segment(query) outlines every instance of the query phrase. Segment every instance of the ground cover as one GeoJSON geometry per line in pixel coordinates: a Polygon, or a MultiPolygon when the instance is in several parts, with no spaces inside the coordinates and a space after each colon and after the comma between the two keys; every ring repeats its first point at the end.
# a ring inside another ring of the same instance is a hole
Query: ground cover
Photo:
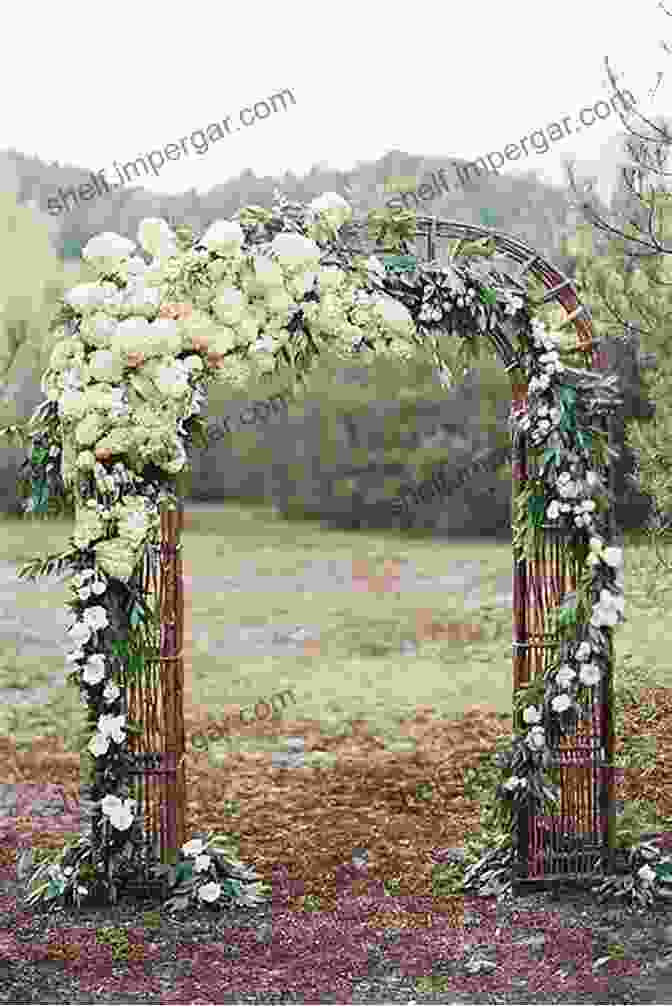
{"type": "MultiPolygon", "coordinates": [[[[666,1001],[631,996],[648,994],[641,969],[658,963],[660,912],[651,912],[638,939],[617,923],[622,955],[596,936],[595,914],[583,919],[584,935],[576,943],[580,914],[561,916],[557,938],[542,958],[511,937],[534,937],[541,927],[539,915],[521,916],[516,933],[497,922],[497,899],[460,896],[461,865],[446,865],[444,853],[480,830],[483,796],[493,777],[492,752],[510,736],[510,613],[493,607],[485,589],[480,613],[445,591],[423,593],[422,606],[436,612],[436,620],[482,622],[488,630],[480,640],[423,640],[411,659],[394,652],[393,622],[412,635],[419,598],[360,592],[354,604],[334,591],[319,597],[202,591],[194,577],[193,619],[271,618],[282,607],[288,620],[320,625],[320,653],[234,664],[198,652],[187,672],[185,715],[188,734],[205,729],[231,710],[294,684],[297,700],[270,719],[232,728],[230,740],[211,744],[207,752],[187,751],[188,831],[216,829],[234,837],[242,860],[254,864],[273,895],[266,907],[213,917],[207,907],[180,919],[159,912],[159,929],[144,925],[143,906],[128,907],[123,921],[111,908],[90,909],[79,919],[24,916],[10,887],[0,905],[0,969],[13,1002],[343,1002],[360,1001],[551,1002],[561,987],[565,1002],[666,1001]],[[303,736],[307,755],[304,768],[274,768],[269,751],[288,736],[303,736]],[[96,934],[114,925],[132,929],[127,962],[96,934]],[[495,969],[474,969],[473,956],[483,944],[493,949],[495,969]],[[77,968],[75,944],[96,952],[100,968],[77,968]],[[366,655],[363,646],[389,644],[387,654],[366,655]],[[353,849],[368,850],[367,866],[353,863],[353,849]],[[604,998],[610,981],[622,998],[604,998]],[[493,629],[501,616],[508,629],[498,636],[493,629]],[[567,961],[582,962],[574,975],[567,961]]],[[[659,619],[649,610],[667,605],[666,584],[648,568],[643,550],[626,550],[627,623],[617,635],[617,760],[627,767],[618,797],[640,800],[648,831],[662,831],[672,812],[669,748],[672,722],[670,675],[659,619]]],[[[333,532],[276,523],[258,512],[234,523],[235,508],[225,515],[202,516],[184,538],[195,572],[210,575],[233,568],[233,555],[256,564],[277,533],[278,545],[266,569],[295,571],[314,549],[354,556],[409,559],[429,577],[445,570],[449,560],[473,559],[480,548],[490,574],[510,569],[510,547],[479,543],[462,546],[333,532]]],[[[3,781],[50,784],[61,792],[72,817],[36,818],[28,806],[2,827],[0,862],[9,885],[18,845],[54,848],[63,840],[58,828],[76,829],[80,763],[74,740],[83,715],[75,688],[55,688],[48,704],[5,709],[0,743],[3,781]]],[[[18,544],[16,527],[1,529],[17,562],[62,547],[69,531],[51,524],[18,544]]],[[[31,684],[30,668],[17,657],[20,684],[31,684]]]]}

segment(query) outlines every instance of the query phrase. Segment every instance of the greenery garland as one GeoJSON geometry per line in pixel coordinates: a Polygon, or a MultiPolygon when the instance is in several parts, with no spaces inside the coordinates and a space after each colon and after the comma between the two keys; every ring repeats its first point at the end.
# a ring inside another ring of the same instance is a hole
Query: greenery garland
{"type": "MultiPolygon", "coordinates": [[[[461,361],[477,359],[483,336],[515,343],[518,371],[529,384],[525,408],[511,411],[512,436],[525,433],[533,448],[544,449],[542,471],[519,498],[514,527],[514,553],[531,557],[545,521],[568,532],[568,549],[585,567],[576,603],[566,598],[560,618],[567,635],[560,671],[546,674],[542,709],[528,703],[523,716],[534,727],[501,756],[507,777],[496,792],[514,833],[521,808],[558,802],[557,787],[548,786],[546,735],[569,730],[583,699],[609,668],[609,631],[623,619],[622,591],[615,572],[622,564],[622,550],[609,544],[609,495],[594,467],[590,452],[602,459],[599,430],[588,423],[619,405],[618,378],[566,367],[559,361],[564,335],[548,333],[543,320],[550,309],[533,301],[534,281],[524,286],[490,266],[493,242],[458,242],[451,250],[449,265],[421,264],[388,273],[377,258],[353,252],[340,232],[353,213],[342,198],[330,192],[304,207],[277,194],[273,209],[245,206],[232,221],[216,221],[199,240],[186,227],[173,230],[162,220],[142,220],[139,240],[151,263],[133,255],[134,243],[113,233],[95,236],[82,252],[98,278],[66,294],[54,326],[61,334],[41,384],[49,399],[32,417],[31,494],[25,510],[44,516],[58,499],[74,507],[76,524],[69,552],[28,563],[34,577],[56,565],[74,567],[73,676],[88,704],[97,819],[92,842],[53,868],[50,882],[32,896],[87,892],[79,879],[83,863],[114,898],[119,877],[139,853],[143,835],[129,794],[126,731],[140,728],[125,721],[122,693],[114,681],[120,666],[141,673],[151,619],[139,593],[138,574],[148,545],[157,540],[161,504],[177,505],[190,446],[208,444],[201,412],[209,381],[222,380],[244,388],[257,372],[263,380],[289,367],[297,390],[306,388],[323,345],[334,349],[344,360],[369,362],[378,352],[405,360],[427,344],[446,388],[453,383],[447,340],[459,335],[461,361]]],[[[247,904],[244,883],[254,878],[217,848],[193,839],[170,876],[181,906],[191,893],[211,903],[228,893],[247,904]]],[[[407,256],[410,225],[388,218],[378,237],[407,256]]],[[[537,681],[516,702],[542,698],[537,681]]],[[[23,429],[11,426],[0,435],[26,436],[23,429]]]]}

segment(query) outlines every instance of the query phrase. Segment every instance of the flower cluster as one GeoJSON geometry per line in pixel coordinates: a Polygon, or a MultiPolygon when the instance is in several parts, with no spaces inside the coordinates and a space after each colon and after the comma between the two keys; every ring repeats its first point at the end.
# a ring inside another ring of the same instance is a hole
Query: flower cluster
{"type": "MultiPolygon", "coordinates": [[[[136,243],[112,233],[92,237],[82,254],[99,278],[69,291],[56,324],[60,336],[41,384],[48,401],[37,423],[38,465],[60,454],[62,483],[73,496],[75,507],[73,608],[74,622],[69,631],[76,649],[67,657],[91,712],[88,750],[95,762],[95,801],[106,822],[105,835],[111,863],[140,833],[126,786],[127,723],[124,691],[114,679],[120,658],[114,647],[145,619],[138,578],[143,559],[158,545],[161,504],[177,502],[178,476],[188,466],[188,448],[204,434],[200,414],[209,384],[220,380],[244,389],[254,376],[276,374],[284,363],[304,383],[323,345],[345,358],[366,360],[380,353],[406,360],[425,344],[446,384],[452,375],[444,353],[448,337],[459,336],[468,356],[478,333],[490,337],[517,336],[520,365],[529,381],[527,411],[512,418],[515,433],[525,432],[534,446],[548,446],[540,482],[542,517],[571,524],[574,536],[570,546],[581,551],[591,535],[590,589],[595,593],[591,622],[556,677],[547,677],[544,709],[526,739],[511,755],[512,778],[522,778],[539,800],[548,794],[541,775],[545,733],[576,704],[574,676],[583,687],[593,687],[606,666],[606,638],[600,629],[615,624],[623,606],[610,574],[621,558],[597,520],[608,502],[598,476],[589,468],[590,435],[583,416],[613,408],[614,390],[596,376],[564,368],[559,359],[560,338],[546,334],[543,323],[532,318],[523,287],[488,266],[483,248],[479,263],[420,266],[412,276],[386,273],[377,257],[354,254],[340,241],[339,230],[352,217],[351,207],[337,194],[327,193],[306,207],[279,199],[273,210],[247,206],[232,220],[216,220],[199,239],[158,219],[143,220],[137,237],[150,262],[135,254],[136,243]]],[[[201,898],[216,901],[221,892],[214,878],[201,898]]],[[[196,852],[196,873],[205,872],[207,854],[196,852]]],[[[508,780],[503,793],[525,788],[508,780]]],[[[530,521],[514,531],[514,547],[530,521]]],[[[527,517],[539,514],[535,497],[527,517]]]]}
{"type": "Polygon", "coordinates": [[[586,700],[585,689],[595,689],[609,669],[609,640],[605,630],[624,622],[623,573],[623,549],[608,543],[609,527],[604,517],[609,507],[609,496],[598,474],[592,468],[588,450],[592,439],[581,422],[577,390],[593,391],[592,402],[584,394],[583,411],[592,414],[606,411],[620,400],[612,390],[613,380],[567,368],[559,361],[559,336],[547,333],[542,322],[533,318],[530,360],[533,376],[528,385],[528,399],[524,410],[511,414],[514,431],[526,434],[534,447],[547,446],[541,475],[540,498],[528,501],[528,527],[514,529],[514,545],[544,519],[571,532],[570,549],[583,557],[583,576],[578,595],[570,594],[561,605],[559,623],[565,636],[560,649],[560,664],[553,664],[545,671],[543,705],[525,703],[526,696],[540,692],[537,680],[524,687],[515,699],[530,730],[522,737],[516,737],[511,750],[499,753],[496,763],[512,773],[498,788],[497,796],[519,812],[531,800],[539,813],[545,799],[557,804],[559,789],[545,785],[543,770],[551,765],[549,738],[556,738],[567,730],[584,711],[583,702],[593,703],[592,691],[586,700]],[[538,502],[537,523],[532,516],[532,502],[538,502]],[[574,639],[569,639],[568,626],[574,625],[574,639]],[[583,618],[580,603],[588,610],[583,618]],[[564,383],[557,379],[564,374],[564,383]]]}

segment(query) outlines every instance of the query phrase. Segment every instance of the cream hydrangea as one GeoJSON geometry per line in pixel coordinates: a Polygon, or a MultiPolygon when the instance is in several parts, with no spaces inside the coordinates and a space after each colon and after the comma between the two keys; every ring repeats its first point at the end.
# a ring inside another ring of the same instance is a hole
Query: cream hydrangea
{"type": "Polygon", "coordinates": [[[58,408],[59,416],[65,420],[76,420],[82,417],[86,412],[89,407],[86,396],[83,391],[74,390],[62,393],[58,401],[58,408]]]}
{"type": "Polygon", "coordinates": [[[121,382],[124,372],[124,365],[119,355],[109,350],[102,349],[93,352],[89,358],[87,366],[87,373],[88,379],[101,382],[109,382],[116,383],[121,382]]]}
{"type": "Polygon", "coordinates": [[[118,522],[117,533],[120,539],[127,541],[135,548],[144,541],[150,529],[155,526],[154,515],[150,513],[147,501],[143,496],[132,495],[126,497],[122,502],[117,504],[111,509],[118,522]]]}
{"type": "Polygon", "coordinates": [[[77,443],[81,446],[90,446],[96,442],[102,435],[105,429],[105,425],[100,417],[95,413],[84,417],[77,426],[75,432],[77,443]]]}
{"type": "Polygon", "coordinates": [[[293,233],[279,233],[271,242],[270,249],[282,264],[293,269],[303,270],[308,269],[314,269],[318,266],[320,259],[320,249],[314,241],[299,234],[293,233]]]}
{"type": "Polygon", "coordinates": [[[94,311],[93,313],[83,318],[80,325],[80,335],[83,342],[90,346],[94,346],[101,349],[108,349],[116,332],[118,322],[101,311],[94,311]]]}
{"type": "Polygon", "coordinates": [[[250,363],[238,359],[234,356],[230,356],[222,361],[217,371],[215,378],[216,382],[222,384],[229,384],[236,388],[246,389],[251,379],[252,369],[250,363]]]}
{"type": "Polygon", "coordinates": [[[78,469],[84,471],[92,471],[96,463],[95,455],[90,451],[81,451],[77,456],[76,464],[78,469]]]}
{"type": "Polygon", "coordinates": [[[76,517],[73,541],[76,547],[81,549],[88,548],[92,541],[104,536],[105,532],[105,525],[102,518],[99,514],[96,509],[82,506],[76,506],[76,517]]]}
{"type": "Polygon", "coordinates": [[[153,381],[162,395],[178,399],[191,391],[188,379],[188,373],[183,367],[180,361],[167,358],[158,364],[153,375],[153,381]]]}
{"type": "Polygon", "coordinates": [[[103,232],[91,238],[82,251],[82,257],[93,265],[96,270],[101,274],[115,270],[123,260],[128,259],[136,249],[136,243],[113,232],[103,232]]]}
{"type": "Polygon", "coordinates": [[[254,275],[247,278],[246,285],[248,291],[259,296],[266,296],[269,291],[283,288],[285,280],[280,266],[270,259],[261,255],[253,255],[254,275]]]}
{"type": "Polygon", "coordinates": [[[239,255],[244,238],[244,233],[240,225],[236,221],[217,220],[210,225],[201,239],[201,243],[205,245],[208,250],[232,257],[239,255]]]}
{"type": "Polygon", "coordinates": [[[318,197],[314,198],[309,205],[309,209],[315,214],[323,216],[328,223],[337,229],[352,218],[353,212],[351,207],[345,199],[335,192],[327,192],[318,197]]]}
{"type": "Polygon", "coordinates": [[[218,289],[215,297],[212,303],[212,309],[219,320],[229,325],[236,325],[244,316],[246,310],[247,304],[246,298],[240,290],[232,286],[224,285],[218,289]]]}
{"type": "Polygon", "coordinates": [[[94,546],[93,550],[96,557],[96,561],[108,575],[124,583],[128,583],[135,569],[139,557],[129,543],[118,538],[113,538],[99,543],[94,546]]]}
{"type": "Polygon", "coordinates": [[[110,455],[117,455],[125,453],[134,443],[134,435],[135,431],[120,427],[112,430],[98,441],[96,445],[96,453],[109,452],[110,455]]]}
{"type": "Polygon", "coordinates": [[[129,283],[123,293],[123,307],[125,313],[134,314],[147,314],[151,316],[156,313],[160,302],[161,292],[159,288],[146,285],[143,281],[137,280],[129,283]]]}

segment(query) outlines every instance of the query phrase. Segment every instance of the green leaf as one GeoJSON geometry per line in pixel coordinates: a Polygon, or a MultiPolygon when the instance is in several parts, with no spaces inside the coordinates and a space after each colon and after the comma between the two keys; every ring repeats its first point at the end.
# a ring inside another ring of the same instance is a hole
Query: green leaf
{"type": "Polygon", "coordinates": [[[171,885],[172,886],[181,884],[183,881],[191,879],[193,875],[193,862],[189,861],[184,861],[177,864],[175,868],[174,881],[171,885]]]}
{"type": "Polygon", "coordinates": [[[493,290],[489,288],[485,288],[480,291],[480,299],[487,304],[491,306],[497,303],[497,293],[493,290]]]}

